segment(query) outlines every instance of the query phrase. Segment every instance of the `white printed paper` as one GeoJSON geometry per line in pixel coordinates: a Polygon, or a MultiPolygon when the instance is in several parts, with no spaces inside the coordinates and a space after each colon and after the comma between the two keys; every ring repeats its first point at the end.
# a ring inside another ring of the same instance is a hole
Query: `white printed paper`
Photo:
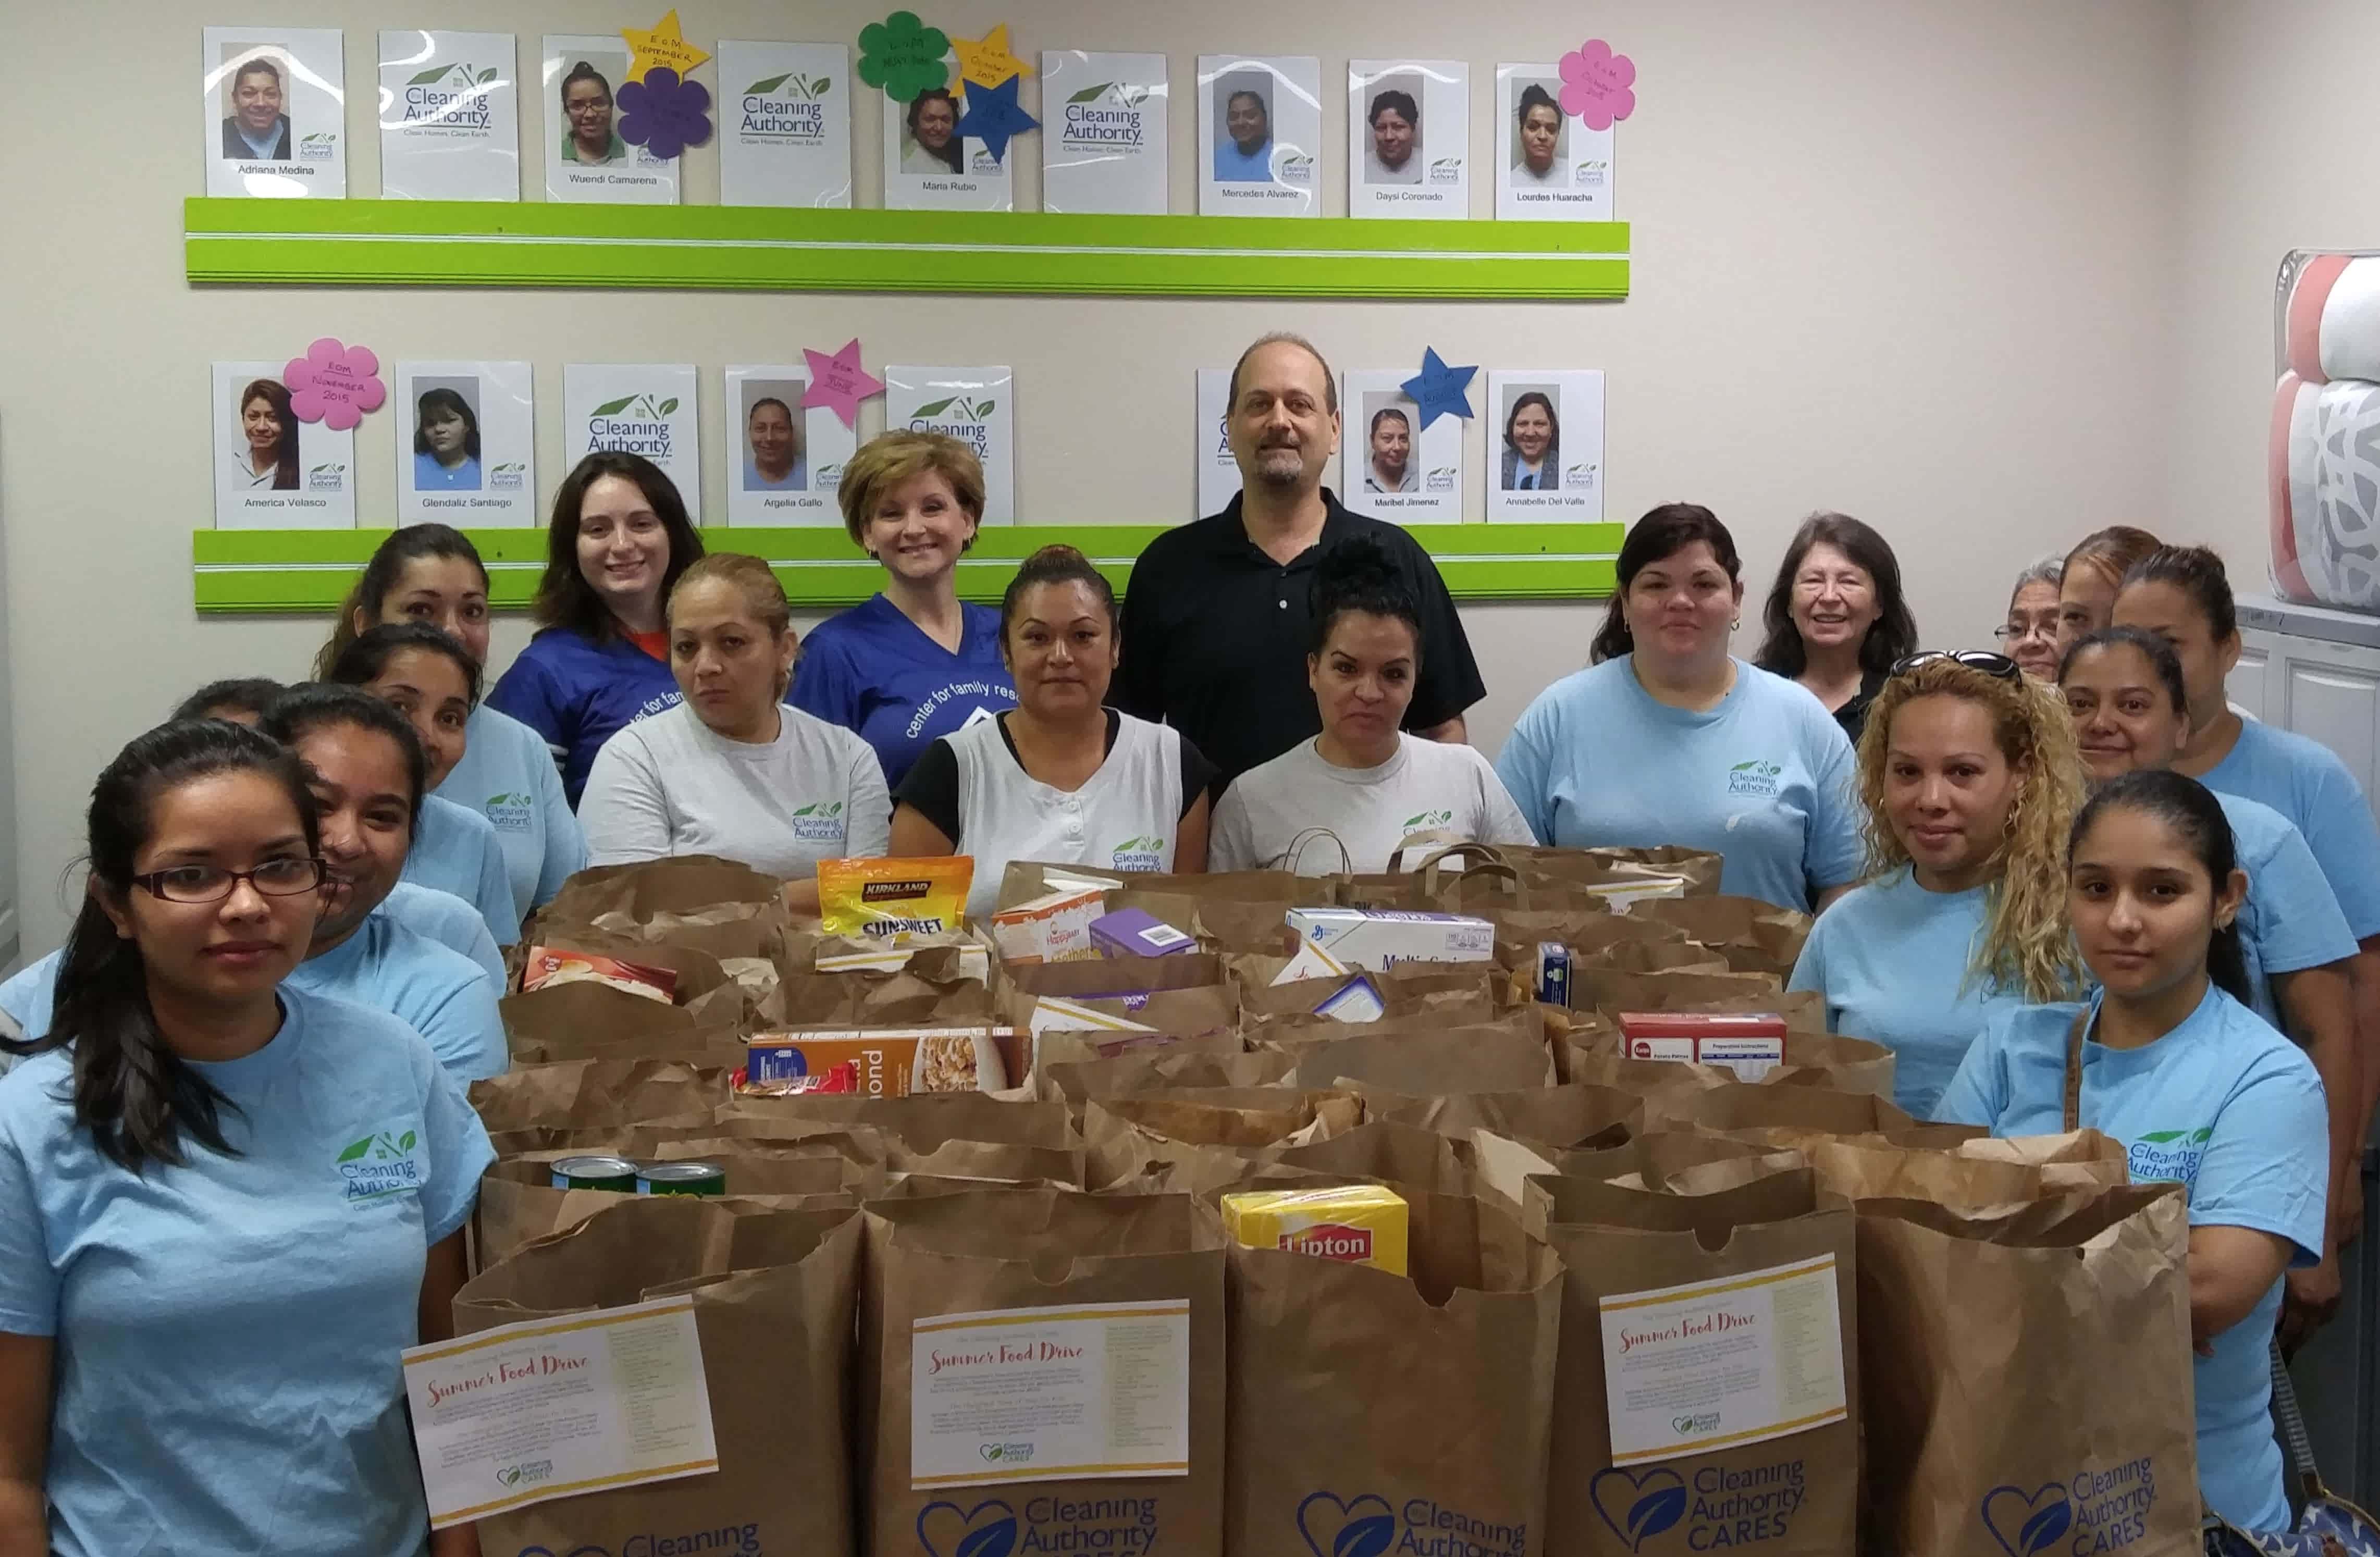
{"type": "Polygon", "coordinates": [[[1008,162],[1025,150],[1022,138],[1011,137],[1004,159],[995,159],[979,140],[958,136],[956,127],[965,115],[965,87],[953,55],[949,55],[950,85],[927,91],[906,104],[885,96],[882,101],[883,156],[886,210],[1009,211],[1014,207],[1008,162]]]}
{"type": "Polygon", "coordinates": [[[721,204],[844,209],[852,205],[851,137],[852,105],[850,55],[844,45],[721,41],[715,47],[716,76],[722,91],[715,133],[721,152],[721,204]]]}
{"type": "Polygon", "coordinates": [[[911,1385],[911,1485],[915,1490],[1057,1479],[1173,1477],[1188,1475],[1189,1301],[1183,1298],[1140,1302],[947,1314],[914,1320],[911,1385]]]}
{"type": "Polygon", "coordinates": [[[1165,55],[1045,50],[1041,56],[1043,207],[1048,212],[1161,214],[1168,211],[1167,155],[1169,112],[1169,70],[1165,55]]]}
{"type": "Polygon", "coordinates": [[[1343,374],[1341,495],[1350,510],[1401,523],[1461,523],[1463,517],[1464,422],[1457,416],[1442,413],[1425,430],[1417,406],[1399,386],[1415,374],[1410,371],[1354,371],[1343,374]]]}
{"type": "Polygon", "coordinates": [[[973,447],[983,466],[986,493],[983,524],[1014,523],[1013,440],[1013,374],[1006,366],[958,367],[887,366],[883,371],[888,428],[942,432],[973,447]]]}
{"type": "Polygon", "coordinates": [[[432,1527],[440,1528],[556,1498],[717,1472],[716,1446],[692,1298],[683,1295],[627,1307],[504,1326],[461,1340],[408,1347],[402,1354],[407,1392],[432,1527]]]}
{"type": "Polygon", "coordinates": [[[1758,1083],[1783,1063],[1784,1040],[1775,1036],[1704,1036],[1667,1035],[1624,1038],[1624,1052],[1627,1058],[1670,1063],[1695,1063],[1730,1070],[1740,1082],[1758,1083]]]}
{"type": "Polygon", "coordinates": [[[1507,220],[1614,220],[1613,128],[1594,131],[1558,106],[1562,86],[1559,67],[1552,64],[1508,64],[1498,66],[1497,117],[1490,148],[1498,167],[1498,218],[1507,220]]]}
{"type": "Polygon", "coordinates": [[[215,484],[215,523],[221,529],[351,528],[355,522],[354,432],[334,432],[322,423],[297,420],[282,377],[288,359],[221,361],[212,364],[210,397],[215,484]]]}
{"type": "Polygon", "coordinates": [[[842,524],[838,494],[844,468],[856,450],[857,435],[831,407],[802,407],[809,379],[806,365],[731,365],[724,370],[723,410],[728,420],[727,451],[728,516],[730,524],[842,524]]]}
{"type": "Polygon", "coordinates": [[[388,416],[395,426],[398,522],[439,521],[458,527],[540,524],[537,511],[531,366],[526,361],[451,360],[398,362],[388,416]]]}
{"type": "Polygon", "coordinates": [[[1762,1441],[1845,1420],[1847,1407],[1834,1256],[1686,1285],[1612,1295],[1599,1301],[1613,1464],[1621,1466],[1762,1441]]]}
{"type": "Polygon", "coordinates": [[[617,94],[630,69],[632,55],[621,33],[596,35],[546,35],[542,42],[541,93],[544,103],[546,189],[549,201],[622,203],[676,203],[679,199],[679,160],[656,157],[643,146],[629,144],[620,137],[617,94]]]}
{"type": "Polygon", "coordinates": [[[1201,215],[1312,216],[1318,214],[1318,157],[1321,138],[1320,63],[1312,56],[1249,56],[1221,55],[1199,56],[1197,154],[1201,215]]]}
{"type": "Polygon", "coordinates": [[[1242,492],[1242,476],[1229,444],[1230,369],[1201,369],[1196,371],[1196,414],[1194,443],[1196,468],[1196,510],[1189,517],[1195,518],[1219,514],[1242,492]]]}
{"type": "Polygon", "coordinates": [[[1484,417],[1488,417],[1488,517],[1490,521],[1595,521],[1604,518],[1604,383],[1601,371],[1490,370],[1484,417]]]}
{"type": "Polygon", "coordinates": [[[339,30],[256,27],[202,28],[202,130],[207,194],[215,197],[338,199],[346,195],[343,34],[339,30]]]}
{"type": "Polygon", "coordinates": [[[1349,214],[1355,217],[1465,220],[1469,214],[1469,69],[1465,64],[1449,61],[1355,61],[1349,65],[1349,214]]]}
{"type": "Polygon", "coordinates": [[[697,410],[697,369],[691,364],[573,364],[564,369],[565,456],[571,466],[599,448],[638,454],[657,465],[677,488],[689,515],[701,512],[697,410]]]}
{"type": "Polygon", "coordinates": [[[407,30],[380,32],[378,110],[382,150],[382,198],[463,201],[516,201],[520,198],[516,40],[510,33],[407,30]]]}

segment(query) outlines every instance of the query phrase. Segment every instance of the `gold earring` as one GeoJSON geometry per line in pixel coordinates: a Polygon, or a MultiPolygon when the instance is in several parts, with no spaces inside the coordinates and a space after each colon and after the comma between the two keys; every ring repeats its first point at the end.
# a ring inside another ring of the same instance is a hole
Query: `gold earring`
{"type": "Polygon", "coordinates": [[[1731,631],[1740,631],[1742,625],[1742,619],[1739,614],[1731,622],[1731,631]]]}

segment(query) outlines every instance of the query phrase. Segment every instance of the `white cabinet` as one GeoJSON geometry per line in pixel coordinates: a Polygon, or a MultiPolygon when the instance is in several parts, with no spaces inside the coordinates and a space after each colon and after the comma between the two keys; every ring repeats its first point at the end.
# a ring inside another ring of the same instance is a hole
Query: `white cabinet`
{"type": "Polygon", "coordinates": [[[2380,618],[2322,608],[2288,605],[2263,600],[2242,600],[2240,610],[2243,653],[2226,687],[2230,699],[2265,723],[2306,736],[2329,748],[2346,763],[2370,798],[2380,794],[2380,618]]]}

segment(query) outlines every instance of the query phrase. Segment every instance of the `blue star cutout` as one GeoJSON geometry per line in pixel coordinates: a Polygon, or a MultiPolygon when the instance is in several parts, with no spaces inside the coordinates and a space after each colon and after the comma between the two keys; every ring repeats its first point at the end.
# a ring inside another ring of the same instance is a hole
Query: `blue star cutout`
{"type": "Polygon", "coordinates": [[[1440,415],[1452,414],[1468,420],[1473,415],[1467,390],[1477,371],[1476,365],[1451,369],[1433,348],[1426,347],[1422,372],[1400,384],[1402,393],[1414,401],[1419,412],[1424,431],[1440,415]]]}
{"type": "Polygon", "coordinates": [[[1039,128],[1039,123],[1020,106],[1017,96],[1021,77],[1012,76],[996,87],[968,86],[965,94],[965,111],[955,129],[960,138],[979,140],[996,161],[1003,161],[1011,137],[1039,128]]]}

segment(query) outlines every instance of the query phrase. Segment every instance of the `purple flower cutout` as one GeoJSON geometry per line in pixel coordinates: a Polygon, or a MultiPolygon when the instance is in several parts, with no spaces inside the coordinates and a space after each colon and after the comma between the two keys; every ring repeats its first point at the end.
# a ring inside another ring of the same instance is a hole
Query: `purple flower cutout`
{"type": "Polygon", "coordinates": [[[1588,129],[1598,131],[1609,130],[1614,122],[1629,117],[1635,107],[1635,67],[1629,56],[1613,54],[1608,43],[1596,39],[1562,57],[1558,65],[1563,84],[1559,100],[1563,113],[1578,117],[1588,129]]]}
{"type": "Polygon", "coordinates": [[[665,159],[676,159],[687,146],[706,144],[713,132],[710,116],[712,96],[704,84],[682,79],[674,69],[655,66],[641,79],[623,82],[616,98],[623,116],[617,129],[623,140],[645,147],[652,155],[665,159]]]}

